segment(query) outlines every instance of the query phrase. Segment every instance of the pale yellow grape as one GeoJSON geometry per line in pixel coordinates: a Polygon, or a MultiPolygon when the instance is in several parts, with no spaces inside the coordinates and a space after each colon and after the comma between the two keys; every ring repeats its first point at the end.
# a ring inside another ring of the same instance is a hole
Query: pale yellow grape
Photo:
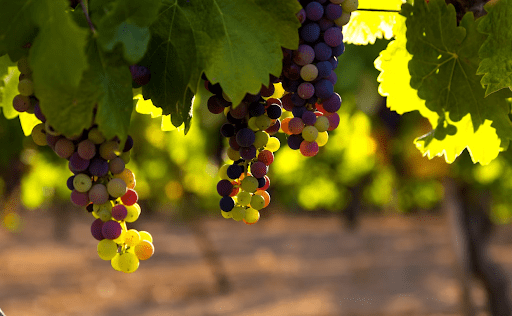
{"type": "Polygon", "coordinates": [[[235,161],[241,158],[239,151],[235,150],[230,147],[227,150],[227,154],[228,158],[234,161],[235,161]]]}
{"type": "Polygon", "coordinates": [[[112,260],[115,256],[117,253],[118,249],[118,245],[112,240],[107,239],[103,239],[98,243],[97,250],[99,257],[103,260],[112,260]]]}
{"type": "Polygon", "coordinates": [[[307,64],[301,68],[300,73],[301,78],[305,81],[311,81],[315,80],[318,76],[318,68],[313,64],[307,64]]]}
{"type": "Polygon", "coordinates": [[[328,140],[328,133],[329,132],[326,131],[318,133],[318,137],[317,137],[316,141],[319,147],[321,147],[327,144],[328,140]]]}
{"type": "Polygon", "coordinates": [[[268,133],[264,131],[259,131],[255,133],[255,140],[253,145],[257,148],[260,148],[266,146],[268,142],[270,137],[268,133]]]}
{"type": "Polygon", "coordinates": [[[254,223],[258,221],[260,217],[260,215],[259,211],[253,208],[248,208],[245,212],[244,220],[248,223],[250,224],[254,223]]]}
{"type": "Polygon", "coordinates": [[[265,130],[269,128],[271,123],[271,119],[267,116],[265,115],[261,115],[256,118],[255,125],[261,130],[265,130]]]}
{"type": "Polygon", "coordinates": [[[118,252],[111,260],[111,266],[117,271],[121,271],[120,266],[119,268],[119,263],[120,255],[118,252]]]}
{"type": "Polygon", "coordinates": [[[240,221],[244,218],[245,214],[245,208],[237,206],[235,206],[230,213],[232,213],[232,218],[236,221],[240,221]]]}
{"type": "Polygon", "coordinates": [[[127,192],[127,187],[126,182],[119,178],[113,178],[108,182],[107,186],[107,190],[110,195],[116,198],[121,197],[127,192]]]}
{"type": "Polygon", "coordinates": [[[232,211],[228,212],[222,211],[221,209],[221,214],[223,217],[223,218],[227,219],[232,218],[233,214],[232,216],[232,211]]]}
{"type": "Polygon", "coordinates": [[[237,197],[238,203],[239,205],[246,206],[250,204],[251,200],[251,195],[250,193],[245,191],[242,191],[238,193],[237,197]]]}
{"type": "Polygon", "coordinates": [[[136,203],[131,206],[126,206],[127,210],[127,215],[125,219],[126,222],[133,222],[137,220],[140,215],[141,211],[140,206],[136,203]]]}
{"type": "Polygon", "coordinates": [[[280,147],[280,142],[278,138],[274,137],[270,137],[268,142],[266,146],[266,149],[272,152],[276,152],[280,147]]]}
{"type": "Polygon", "coordinates": [[[34,127],[31,134],[33,140],[35,144],[37,144],[39,146],[46,146],[47,144],[47,140],[46,135],[44,131],[45,129],[45,125],[42,123],[35,125],[34,127]]]}
{"type": "Polygon", "coordinates": [[[341,16],[338,19],[334,20],[335,24],[339,27],[343,26],[349,23],[351,16],[351,12],[347,12],[343,11],[341,16]]]}
{"type": "Polygon", "coordinates": [[[256,117],[251,117],[248,122],[248,126],[251,130],[256,131],[260,130],[259,129],[257,125],[256,124],[256,117]]]}
{"type": "Polygon", "coordinates": [[[260,210],[264,208],[265,206],[265,199],[260,195],[254,194],[251,199],[250,204],[251,207],[256,210],[260,210]]]}
{"type": "Polygon", "coordinates": [[[224,165],[219,168],[219,173],[218,171],[219,177],[223,180],[232,180],[227,175],[227,170],[229,166],[230,165],[224,165]]]}
{"type": "Polygon", "coordinates": [[[90,130],[88,134],[88,139],[92,141],[94,144],[98,145],[103,143],[104,141],[105,143],[105,139],[103,135],[98,129],[99,128],[94,128],[90,130]]]}
{"type": "Polygon", "coordinates": [[[154,253],[154,247],[152,243],[148,241],[144,240],[135,246],[134,251],[135,254],[139,260],[146,260],[150,258],[154,253]]]}
{"type": "Polygon", "coordinates": [[[149,232],[145,231],[139,231],[139,235],[140,235],[142,240],[146,240],[152,243],[153,242],[153,238],[152,236],[149,232]]]}
{"type": "Polygon", "coordinates": [[[73,185],[76,190],[83,193],[89,191],[89,190],[92,186],[92,182],[91,177],[85,174],[78,174],[74,177],[73,181],[73,185]]]}
{"type": "Polygon", "coordinates": [[[319,132],[323,132],[328,130],[329,126],[329,121],[327,117],[323,116],[319,116],[316,121],[314,125],[314,127],[316,127],[318,131],[319,132]]]}
{"type": "Polygon", "coordinates": [[[258,186],[258,181],[255,177],[249,176],[243,179],[241,183],[242,190],[253,193],[254,192],[257,190],[258,186]]]}
{"type": "Polygon", "coordinates": [[[138,231],[134,229],[131,229],[127,231],[125,235],[125,242],[128,246],[133,247],[134,247],[142,241],[141,237],[138,231]]]}
{"type": "Polygon", "coordinates": [[[121,271],[125,273],[132,273],[136,271],[138,269],[139,265],[139,260],[135,254],[130,252],[126,252],[126,253],[121,254],[118,260],[118,265],[121,271]]]}
{"type": "Polygon", "coordinates": [[[305,126],[302,132],[302,136],[304,139],[305,140],[309,142],[315,141],[318,136],[318,132],[319,133],[316,127],[312,126],[305,126]]]}

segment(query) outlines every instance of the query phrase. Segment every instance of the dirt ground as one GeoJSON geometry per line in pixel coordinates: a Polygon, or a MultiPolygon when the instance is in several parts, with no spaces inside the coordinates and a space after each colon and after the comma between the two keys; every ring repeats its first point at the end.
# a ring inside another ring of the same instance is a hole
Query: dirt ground
{"type": "MultiPolygon", "coordinates": [[[[244,315],[351,315],[395,316],[406,315],[459,315],[459,288],[453,268],[454,257],[446,218],[442,216],[422,215],[408,217],[390,216],[365,216],[358,231],[352,232],[344,228],[338,217],[322,217],[275,215],[251,226],[220,218],[205,220],[205,226],[215,245],[220,251],[231,285],[231,291],[226,294],[219,293],[210,267],[206,263],[190,230],[182,224],[170,223],[162,217],[138,221],[137,229],[150,231],[155,239],[156,254],[149,260],[142,262],[138,272],[129,275],[113,270],[108,261],[102,261],[96,254],[96,242],[89,233],[91,218],[83,216],[73,217],[69,239],[59,243],[53,237],[53,219],[42,211],[25,213],[23,233],[13,234],[0,229],[0,307],[7,316],[94,316],[227,315],[233,316],[244,315]]],[[[493,238],[491,253],[505,269],[509,278],[512,274],[512,230],[509,225],[498,229],[493,238]]],[[[485,296],[480,286],[475,284],[473,298],[480,311],[479,315],[485,315],[485,296]]]]}

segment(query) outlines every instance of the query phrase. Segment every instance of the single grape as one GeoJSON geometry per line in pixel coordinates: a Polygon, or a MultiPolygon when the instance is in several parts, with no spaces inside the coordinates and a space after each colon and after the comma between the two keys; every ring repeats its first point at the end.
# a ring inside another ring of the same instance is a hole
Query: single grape
{"type": "Polygon", "coordinates": [[[314,156],[318,153],[319,147],[317,143],[315,141],[309,142],[305,140],[301,143],[300,147],[300,151],[303,156],[310,157],[314,156]]]}
{"type": "Polygon", "coordinates": [[[240,155],[239,151],[236,151],[229,147],[228,147],[226,151],[228,158],[234,161],[239,160],[241,156],[240,155]]]}
{"type": "Polygon", "coordinates": [[[111,261],[111,266],[117,271],[121,271],[119,267],[119,261],[120,255],[118,252],[111,261]]]}
{"type": "Polygon", "coordinates": [[[28,96],[24,96],[20,94],[17,94],[13,99],[13,107],[16,111],[21,112],[26,112],[29,108],[31,104],[30,98],[28,96]]]}
{"type": "Polygon", "coordinates": [[[302,26],[300,32],[300,36],[304,41],[312,43],[318,40],[319,39],[321,30],[319,25],[316,23],[309,23],[302,26]]]}
{"type": "Polygon", "coordinates": [[[121,173],[117,174],[114,175],[114,178],[118,178],[123,180],[126,184],[128,189],[134,189],[134,188],[136,184],[135,177],[133,173],[130,169],[125,168],[121,173]]]}
{"type": "Polygon", "coordinates": [[[233,208],[233,210],[229,213],[232,213],[232,218],[236,221],[240,221],[244,218],[245,214],[245,209],[246,208],[237,206],[233,208]]]}
{"type": "Polygon", "coordinates": [[[342,10],[345,12],[352,12],[358,9],[358,0],[346,0],[341,3],[342,10]]]}
{"type": "Polygon", "coordinates": [[[153,243],[153,238],[151,234],[149,232],[145,231],[139,231],[139,233],[141,237],[142,240],[145,240],[150,242],[153,243]]]}
{"type": "Polygon", "coordinates": [[[18,90],[20,94],[27,97],[33,94],[34,92],[33,82],[31,79],[25,78],[21,80],[20,80],[18,84],[18,90]]]}
{"type": "Polygon", "coordinates": [[[304,82],[300,84],[297,91],[298,94],[301,98],[306,100],[312,97],[315,93],[315,88],[312,83],[306,82],[304,82]]]}
{"type": "Polygon", "coordinates": [[[265,146],[267,143],[270,137],[269,134],[264,131],[259,131],[255,133],[255,140],[253,144],[256,148],[260,148],[265,146]]]}
{"type": "Polygon", "coordinates": [[[233,198],[232,198],[228,196],[223,196],[220,201],[220,204],[219,204],[222,211],[228,212],[232,210],[235,204],[233,198]]]}
{"type": "Polygon", "coordinates": [[[332,27],[325,31],[324,35],[324,39],[325,43],[331,47],[335,47],[342,44],[343,42],[343,36],[340,28],[336,27],[332,27]]]}
{"type": "Polygon", "coordinates": [[[248,147],[250,146],[254,143],[255,139],[255,132],[248,128],[241,128],[236,135],[236,140],[238,144],[242,147],[248,147]]]}
{"type": "Polygon", "coordinates": [[[334,21],[337,26],[340,27],[341,27],[349,23],[351,16],[351,12],[346,12],[344,11],[340,17],[334,21]]]}
{"type": "Polygon", "coordinates": [[[85,192],[89,191],[92,186],[92,182],[91,177],[85,174],[78,174],[74,177],[73,182],[73,187],[79,192],[85,193],[85,192]]]}
{"type": "Polygon", "coordinates": [[[208,99],[207,104],[208,110],[213,114],[219,114],[223,112],[225,108],[223,104],[218,100],[223,98],[221,98],[215,95],[213,95],[208,99]]]}
{"type": "Polygon", "coordinates": [[[314,125],[317,129],[320,132],[324,132],[328,130],[329,126],[329,120],[327,117],[323,116],[319,116],[316,121],[314,125]]]}
{"type": "Polygon", "coordinates": [[[340,95],[337,93],[333,93],[330,97],[322,102],[322,106],[327,112],[332,113],[336,112],[340,109],[342,100],[341,99],[340,95]]]}
{"type": "Polygon", "coordinates": [[[330,20],[334,20],[338,19],[341,15],[343,11],[342,7],[336,4],[330,3],[325,8],[325,17],[330,20]]]}
{"type": "Polygon", "coordinates": [[[106,175],[107,175],[109,169],[109,165],[107,161],[103,159],[98,157],[91,160],[88,170],[93,176],[102,177],[106,175]]]}
{"type": "Polygon", "coordinates": [[[98,183],[92,186],[88,193],[89,199],[93,204],[103,204],[107,202],[109,198],[109,194],[105,185],[98,183]]]}
{"type": "Polygon", "coordinates": [[[125,273],[132,273],[134,272],[138,269],[139,265],[139,260],[135,254],[133,253],[127,252],[120,255],[118,261],[118,266],[121,271],[125,273]]]}
{"type": "Polygon", "coordinates": [[[274,137],[270,137],[270,138],[267,144],[266,149],[272,152],[276,152],[280,147],[280,142],[278,138],[274,137]]]}
{"type": "Polygon", "coordinates": [[[314,125],[316,122],[317,118],[315,114],[311,111],[307,111],[303,113],[302,117],[301,117],[304,124],[307,125],[314,125]]]}
{"type": "Polygon", "coordinates": [[[295,117],[291,119],[288,125],[288,127],[289,131],[293,134],[301,134],[304,127],[304,123],[300,117],[295,117]]]}
{"type": "Polygon", "coordinates": [[[340,122],[340,118],[338,114],[339,113],[333,113],[327,117],[329,121],[329,126],[328,131],[332,131],[336,129],[338,126],[340,122]]]}
{"type": "Polygon", "coordinates": [[[117,238],[120,236],[122,229],[121,224],[116,221],[111,220],[104,222],[104,223],[102,227],[102,233],[105,238],[108,239],[112,240],[117,238]]]}
{"type": "Polygon", "coordinates": [[[76,205],[81,206],[86,206],[88,203],[89,205],[89,199],[88,194],[84,192],[80,192],[76,190],[73,190],[70,197],[72,202],[76,205]]]}
{"type": "Polygon", "coordinates": [[[327,61],[332,57],[333,53],[332,48],[327,45],[327,44],[323,42],[319,42],[314,46],[315,58],[320,61],[327,61]]]}
{"type": "Polygon", "coordinates": [[[267,110],[267,114],[270,119],[277,119],[281,116],[282,112],[282,107],[277,104],[272,104],[268,106],[267,110]]]}
{"type": "Polygon", "coordinates": [[[109,171],[113,174],[118,174],[124,171],[125,167],[125,163],[123,159],[121,157],[117,157],[109,161],[109,171]]]}
{"type": "Polygon", "coordinates": [[[149,82],[151,78],[151,71],[147,67],[140,65],[131,65],[129,67],[132,78],[133,83],[135,88],[143,86],[149,83],[149,82]]]}
{"type": "MultiPolygon", "coordinates": [[[[42,112],[38,101],[37,101],[34,106],[34,114],[38,120],[39,118],[39,120],[44,123],[46,122],[46,118],[42,112]]],[[[28,112],[28,109],[27,110],[28,112]]]]}
{"type": "Polygon", "coordinates": [[[96,145],[90,140],[87,139],[82,141],[78,144],[78,148],[77,151],[80,156],[84,159],[89,160],[93,158],[96,154],[96,145]]]}
{"type": "Polygon", "coordinates": [[[310,142],[315,141],[318,136],[318,130],[313,126],[307,126],[303,129],[302,134],[304,140],[310,142]]]}
{"type": "Polygon", "coordinates": [[[254,192],[257,190],[258,186],[258,182],[256,178],[252,176],[247,176],[249,177],[246,177],[242,180],[241,185],[242,190],[253,193],[254,192]]]}
{"type": "Polygon", "coordinates": [[[288,137],[287,142],[290,149],[294,150],[298,150],[303,140],[302,135],[300,134],[293,134],[288,137]]]}
{"type": "MultiPolygon", "coordinates": [[[[243,171],[243,169],[241,166],[234,164],[235,165],[230,165],[228,166],[226,171],[227,175],[227,177],[231,179],[235,179],[239,178],[243,171]]],[[[226,181],[228,181],[227,179],[226,181]]]]}
{"type": "Polygon", "coordinates": [[[321,78],[327,78],[333,71],[332,64],[328,61],[320,61],[322,62],[318,62],[316,65],[318,72],[318,77],[321,78]]]}
{"type": "Polygon", "coordinates": [[[134,144],[133,139],[130,135],[128,135],[124,145],[123,152],[128,152],[132,149],[134,144]]]}
{"type": "Polygon", "coordinates": [[[91,228],[91,233],[94,238],[100,241],[106,238],[103,235],[102,230],[104,223],[101,219],[97,219],[92,223],[91,228]]]}
{"type": "Polygon", "coordinates": [[[294,61],[297,65],[302,66],[312,63],[315,57],[315,53],[313,48],[310,46],[302,43],[296,51],[294,51],[294,61]]]}
{"type": "Polygon", "coordinates": [[[134,252],[138,259],[141,260],[146,260],[150,258],[154,253],[154,247],[151,241],[146,240],[142,240],[140,243],[135,246],[134,252]]]}
{"type": "Polygon", "coordinates": [[[55,153],[61,158],[67,159],[68,158],[74,153],[75,149],[73,142],[65,138],[60,138],[55,144],[55,153]]]}
{"type": "Polygon", "coordinates": [[[111,140],[113,141],[108,141],[101,144],[99,150],[100,155],[103,159],[108,160],[109,160],[113,159],[117,157],[116,151],[120,150],[119,149],[119,143],[116,141],[111,140]]]}
{"type": "Polygon", "coordinates": [[[326,79],[320,79],[314,86],[314,91],[317,97],[321,99],[326,99],[330,97],[331,97],[334,92],[334,87],[332,83],[326,79]]]}
{"type": "Polygon", "coordinates": [[[261,86],[260,93],[262,97],[271,97],[275,92],[275,88],[273,84],[271,82],[269,86],[270,87],[267,87],[263,85],[261,86]]]}
{"type": "Polygon", "coordinates": [[[308,4],[305,8],[307,18],[312,21],[317,21],[321,19],[324,13],[324,8],[320,3],[313,1],[308,4]]]}
{"type": "Polygon", "coordinates": [[[288,135],[289,135],[293,134],[289,131],[289,123],[291,119],[290,117],[286,117],[281,123],[281,128],[282,132],[288,135]]]}
{"type": "Polygon", "coordinates": [[[241,157],[245,160],[251,160],[256,157],[257,150],[256,149],[254,145],[249,146],[251,147],[241,147],[240,149],[240,153],[241,157]]]}
{"type": "Polygon", "coordinates": [[[328,29],[333,26],[334,22],[324,17],[317,22],[320,27],[321,32],[325,32],[328,29]]]}
{"type": "Polygon", "coordinates": [[[266,132],[270,135],[275,135],[280,129],[281,123],[279,119],[275,119],[277,120],[267,129],[264,131],[266,132]]]}
{"type": "Polygon", "coordinates": [[[44,124],[40,123],[35,126],[32,130],[31,135],[32,139],[36,145],[41,146],[45,146],[47,145],[47,141],[44,124]]]}
{"type": "Polygon", "coordinates": [[[128,246],[133,247],[134,247],[142,241],[142,240],[138,231],[134,229],[131,229],[127,231],[125,235],[125,242],[128,246]]]}
{"type": "Polygon", "coordinates": [[[127,210],[127,215],[125,219],[126,222],[132,222],[136,221],[139,217],[141,213],[141,211],[140,206],[136,203],[130,206],[126,206],[127,210]]]}
{"type": "Polygon", "coordinates": [[[113,240],[107,239],[103,239],[98,243],[97,250],[99,257],[103,260],[112,260],[115,256],[116,255],[118,250],[118,246],[113,240]]]}
{"type": "Polygon", "coordinates": [[[300,73],[301,77],[304,81],[314,81],[318,76],[318,68],[313,64],[308,64],[304,66],[303,66],[300,73]]]}
{"type": "Polygon", "coordinates": [[[269,188],[270,184],[270,180],[268,176],[266,175],[264,176],[265,182],[265,183],[263,187],[259,188],[257,192],[260,190],[267,190],[269,188]]]}
{"type": "Polygon", "coordinates": [[[248,104],[244,102],[242,102],[235,108],[233,108],[233,105],[229,113],[236,119],[242,119],[248,114],[249,110],[248,104]]]}
{"type": "Polygon", "coordinates": [[[88,139],[92,141],[95,145],[101,144],[106,141],[103,135],[98,129],[99,128],[92,128],[88,133],[88,139]]]}
{"type": "Polygon", "coordinates": [[[76,176],[72,175],[74,176],[71,176],[68,178],[66,184],[67,182],[67,185],[68,189],[73,190],[74,190],[74,184],[73,186],[74,177],[76,176]]]}
{"type": "Polygon", "coordinates": [[[220,180],[217,184],[217,191],[220,196],[227,196],[231,193],[233,188],[233,184],[228,180],[223,179],[225,180],[220,180]]]}
{"type": "Polygon", "coordinates": [[[127,191],[121,198],[122,203],[129,206],[134,204],[137,203],[138,199],[138,195],[136,191],[132,189],[128,189],[127,191]]]}
{"type": "Polygon", "coordinates": [[[267,191],[263,190],[259,190],[254,194],[258,195],[262,195],[265,200],[265,206],[263,207],[267,207],[269,205],[270,201],[270,195],[267,191]]]}
{"type": "Polygon", "coordinates": [[[301,24],[306,20],[306,11],[303,9],[301,9],[296,15],[296,16],[301,24]]]}
{"type": "Polygon", "coordinates": [[[33,71],[30,68],[27,56],[22,56],[17,62],[17,67],[21,74],[29,74],[33,71]]]}
{"type": "Polygon", "coordinates": [[[318,133],[318,137],[317,137],[316,141],[319,147],[321,147],[328,143],[328,133],[329,132],[326,131],[318,133]]]}
{"type": "Polygon", "coordinates": [[[124,205],[120,204],[118,204],[112,208],[112,216],[115,220],[120,221],[124,220],[126,218],[127,214],[127,209],[124,205]]]}
{"type": "MultiPolygon", "coordinates": [[[[230,179],[229,175],[228,177],[227,171],[230,165],[225,164],[219,168],[218,174],[221,179],[230,179]]],[[[230,178],[232,179],[237,179],[235,178],[230,178]]]]}
{"type": "Polygon", "coordinates": [[[229,123],[224,123],[221,127],[220,132],[224,137],[228,138],[234,135],[235,135],[235,129],[233,125],[229,123]]]}
{"type": "Polygon", "coordinates": [[[267,116],[266,115],[262,115],[258,117],[257,116],[255,123],[255,124],[261,131],[265,130],[269,128],[271,123],[271,119],[267,116]]]}
{"type": "Polygon", "coordinates": [[[249,209],[245,210],[244,218],[243,219],[244,223],[249,224],[249,225],[254,224],[258,221],[260,217],[260,213],[256,209],[252,208],[247,208],[249,209]]]}
{"type": "Polygon", "coordinates": [[[333,85],[335,85],[337,81],[337,76],[334,70],[332,71],[331,72],[331,73],[326,79],[330,81],[333,85]]]}
{"type": "Polygon", "coordinates": [[[260,152],[258,156],[258,161],[264,162],[263,163],[267,166],[269,166],[274,160],[274,154],[270,151],[268,150],[264,150],[260,152]]]}
{"type": "Polygon", "coordinates": [[[108,182],[107,186],[107,190],[109,195],[115,198],[122,197],[127,191],[127,186],[124,180],[117,178],[113,178],[108,182]]]}
{"type": "Polygon", "coordinates": [[[341,43],[341,44],[337,46],[332,48],[333,57],[334,56],[336,56],[337,57],[343,54],[345,50],[345,46],[344,43],[341,43]]]}
{"type": "Polygon", "coordinates": [[[251,193],[244,191],[242,191],[238,193],[237,198],[237,203],[242,206],[246,206],[250,204],[251,198],[251,193]]]}
{"type": "Polygon", "coordinates": [[[260,210],[264,208],[265,204],[265,201],[263,197],[259,195],[255,194],[254,194],[251,199],[250,206],[256,210],[260,210]]]}

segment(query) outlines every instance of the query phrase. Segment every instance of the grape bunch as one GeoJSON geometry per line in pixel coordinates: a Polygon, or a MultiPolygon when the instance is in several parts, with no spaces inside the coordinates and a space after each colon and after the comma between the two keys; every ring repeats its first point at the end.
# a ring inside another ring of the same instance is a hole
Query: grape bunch
{"type": "MultiPolygon", "coordinates": [[[[148,259],[154,254],[153,238],[148,232],[128,229],[126,224],[136,221],[142,212],[138,203],[138,196],[135,190],[136,181],[133,172],[125,166],[130,160],[130,151],[133,146],[133,140],[129,135],[123,145],[118,137],[107,140],[95,124],[75,137],[63,136],[53,128],[46,119],[40,108],[38,100],[34,93],[31,71],[26,57],[22,57],[17,63],[20,73],[18,88],[19,94],[13,98],[13,107],[19,112],[33,113],[41,122],[33,128],[31,136],[35,143],[40,146],[48,146],[61,158],[68,160],[68,168],[74,174],[67,179],[67,185],[71,192],[71,201],[78,206],[83,206],[96,218],[91,225],[91,232],[94,238],[98,240],[97,253],[102,260],[110,260],[113,269],[127,273],[131,273],[137,270],[139,266],[139,261],[148,259]]],[[[141,85],[149,82],[149,75],[144,69],[133,65],[130,69],[134,80],[134,85],[141,85]]]]}
{"type": "Polygon", "coordinates": [[[242,102],[235,107],[223,92],[219,84],[212,85],[204,75],[206,89],[215,94],[208,99],[208,108],[211,113],[216,114],[224,113],[228,121],[220,127],[220,134],[228,139],[227,157],[234,163],[224,165],[219,169],[220,180],[217,185],[217,191],[221,197],[220,204],[221,213],[224,218],[232,218],[237,221],[242,221],[248,225],[256,223],[260,217],[260,210],[268,206],[270,202],[270,196],[267,190],[271,182],[267,174],[270,166],[274,160],[274,152],[280,148],[280,142],[278,138],[273,136],[280,130],[281,124],[280,118],[283,112],[281,101],[275,94],[274,82],[278,82],[277,78],[271,77],[269,87],[263,86],[257,95],[246,94],[242,102]]]}
{"type": "Polygon", "coordinates": [[[350,20],[351,12],[357,9],[358,0],[298,0],[304,8],[296,15],[303,26],[299,29],[300,40],[298,49],[294,51],[283,49],[283,69],[281,77],[283,87],[287,93],[282,97],[282,103],[285,110],[292,112],[293,116],[283,119],[281,126],[281,130],[288,135],[287,142],[289,147],[294,150],[300,150],[301,154],[308,157],[315,156],[318,152],[320,147],[325,145],[328,140],[328,132],[337,128],[341,119],[337,113],[342,103],[341,96],[334,91],[334,86],[337,80],[335,70],[339,64],[337,59],[344,51],[343,36],[341,28],[350,20]]]}

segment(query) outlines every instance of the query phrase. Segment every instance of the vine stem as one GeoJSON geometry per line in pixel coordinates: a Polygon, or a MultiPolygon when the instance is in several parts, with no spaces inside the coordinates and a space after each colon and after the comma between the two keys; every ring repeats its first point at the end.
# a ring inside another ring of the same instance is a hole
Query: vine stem
{"type": "Polygon", "coordinates": [[[401,11],[399,10],[393,10],[377,9],[358,9],[355,11],[363,11],[380,12],[391,12],[398,13],[401,11]]]}
{"type": "Polygon", "coordinates": [[[80,3],[83,11],[85,15],[87,21],[94,35],[95,33],[96,35],[96,31],[92,22],[89,15],[88,10],[88,0],[80,0],[80,3]]]}

